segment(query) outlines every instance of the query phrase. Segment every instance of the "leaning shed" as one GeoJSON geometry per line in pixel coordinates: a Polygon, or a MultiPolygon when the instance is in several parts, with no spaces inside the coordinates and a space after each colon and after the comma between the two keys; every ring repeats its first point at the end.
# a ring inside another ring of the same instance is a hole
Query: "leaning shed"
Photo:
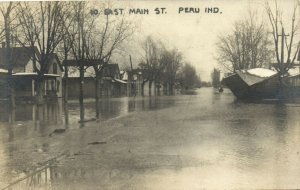
{"type": "Polygon", "coordinates": [[[272,70],[261,68],[255,68],[249,70],[237,71],[233,74],[224,78],[223,81],[227,87],[231,90],[236,97],[240,99],[253,99],[274,98],[278,94],[279,84],[279,76],[277,72],[272,70]]]}

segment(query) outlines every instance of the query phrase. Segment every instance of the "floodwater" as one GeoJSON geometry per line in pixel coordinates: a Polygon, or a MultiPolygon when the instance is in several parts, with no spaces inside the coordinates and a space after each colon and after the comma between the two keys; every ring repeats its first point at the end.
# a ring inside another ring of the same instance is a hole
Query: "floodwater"
{"type": "MultiPolygon", "coordinates": [[[[227,90],[220,94],[209,88],[201,88],[188,95],[184,95],[153,97],[133,97],[113,98],[102,100],[100,104],[100,118],[96,121],[92,120],[83,124],[78,123],[79,119],[79,104],[75,101],[70,101],[66,107],[60,101],[50,103],[41,107],[30,105],[19,105],[15,111],[13,122],[8,122],[10,113],[6,113],[5,104],[0,107],[0,189],[156,189],[191,189],[256,188],[281,189],[300,188],[300,104],[295,101],[286,102],[270,101],[254,103],[236,101],[232,94],[227,90]],[[64,133],[58,134],[51,133],[56,129],[66,129],[64,133]]],[[[85,100],[85,116],[87,120],[95,118],[95,105],[93,100],[85,100]]]]}

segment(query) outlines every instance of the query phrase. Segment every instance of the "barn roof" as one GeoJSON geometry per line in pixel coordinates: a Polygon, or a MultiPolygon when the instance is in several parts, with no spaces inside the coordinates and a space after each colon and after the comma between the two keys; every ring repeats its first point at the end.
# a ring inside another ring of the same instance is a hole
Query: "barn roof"
{"type": "Polygon", "coordinates": [[[244,71],[236,71],[236,72],[239,76],[248,86],[252,86],[253,85],[264,81],[272,77],[277,75],[278,74],[276,71],[268,70],[270,69],[258,68],[253,68],[255,69],[251,69],[244,71]]]}

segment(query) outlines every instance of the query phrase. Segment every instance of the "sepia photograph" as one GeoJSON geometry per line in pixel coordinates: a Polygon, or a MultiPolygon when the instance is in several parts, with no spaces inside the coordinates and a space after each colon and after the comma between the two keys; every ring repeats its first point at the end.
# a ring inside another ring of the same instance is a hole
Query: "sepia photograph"
{"type": "Polygon", "coordinates": [[[136,0],[24,1],[0,1],[0,190],[187,190],[210,189],[300,189],[300,0],[136,0]]]}

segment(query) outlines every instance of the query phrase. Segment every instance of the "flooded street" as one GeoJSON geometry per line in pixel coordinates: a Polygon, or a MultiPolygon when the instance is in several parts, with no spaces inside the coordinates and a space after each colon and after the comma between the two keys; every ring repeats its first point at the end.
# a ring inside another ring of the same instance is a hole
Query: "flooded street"
{"type": "MultiPolygon", "coordinates": [[[[0,189],[156,189],[195,189],[206,188],[210,189],[239,188],[282,188],[280,189],[300,188],[300,103],[282,102],[247,103],[236,101],[233,95],[227,89],[222,93],[217,93],[211,88],[201,88],[194,93],[186,95],[151,97],[133,97],[113,98],[102,100],[100,104],[100,119],[82,124],[78,123],[79,119],[79,106],[77,101],[70,101],[67,107],[60,102],[55,102],[41,108],[31,105],[17,106],[14,123],[9,123],[5,105],[1,105],[0,128],[0,189]],[[54,129],[64,129],[56,133],[54,129]]],[[[95,106],[93,100],[85,100],[85,119],[95,119],[95,106]]]]}

